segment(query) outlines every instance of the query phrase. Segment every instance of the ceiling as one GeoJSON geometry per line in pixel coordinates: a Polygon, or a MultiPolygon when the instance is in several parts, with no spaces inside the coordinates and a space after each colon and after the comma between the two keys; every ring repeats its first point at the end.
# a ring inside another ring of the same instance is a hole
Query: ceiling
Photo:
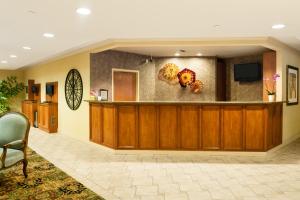
{"type": "Polygon", "coordinates": [[[244,56],[251,55],[257,55],[263,53],[269,49],[259,46],[182,46],[178,47],[170,46],[156,46],[154,47],[123,47],[115,48],[114,50],[122,51],[127,52],[151,56],[156,57],[173,57],[176,53],[180,53],[180,56],[186,57],[204,56],[210,56],[222,58],[228,58],[244,56]],[[180,50],[185,50],[185,52],[180,52],[180,50]]]}
{"type": "Polygon", "coordinates": [[[260,37],[271,36],[300,51],[300,14],[299,10],[300,0],[277,1],[271,0],[228,0],[224,1],[216,0],[110,0],[28,0],[24,1],[16,0],[0,0],[1,9],[0,16],[0,61],[5,60],[9,63],[0,63],[0,69],[14,69],[33,64],[89,45],[109,39],[170,38],[213,38],[236,37],[260,37]],[[80,16],[75,12],[78,7],[87,7],[91,9],[91,14],[87,16],[80,16]],[[286,28],[279,30],[272,30],[271,25],[284,22],[286,28]],[[46,38],[42,36],[46,32],[55,33],[55,38],[46,38]],[[33,50],[27,51],[21,48],[29,45],[33,50]],[[17,55],[17,58],[10,58],[11,54],[17,55]]]}

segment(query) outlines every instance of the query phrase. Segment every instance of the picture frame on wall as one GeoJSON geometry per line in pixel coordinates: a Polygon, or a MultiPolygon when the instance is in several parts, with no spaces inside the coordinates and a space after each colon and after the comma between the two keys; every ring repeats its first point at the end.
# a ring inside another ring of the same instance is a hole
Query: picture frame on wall
{"type": "Polygon", "coordinates": [[[99,92],[99,96],[101,97],[101,101],[108,101],[108,90],[106,89],[100,89],[99,92]]]}
{"type": "Polygon", "coordinates": [[[299,96],[299,69],[296,67],[288,65],[287,67],[286,84],[286,101],[287,105],[296,105],[298,104],[299,96]]]}

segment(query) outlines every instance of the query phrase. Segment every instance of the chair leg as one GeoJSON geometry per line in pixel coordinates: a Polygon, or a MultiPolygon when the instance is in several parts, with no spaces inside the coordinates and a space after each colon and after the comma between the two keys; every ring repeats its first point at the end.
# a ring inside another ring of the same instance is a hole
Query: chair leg
{"type": "Polygon", "coordinates": [[[26,179],[28,177],[27,170],[28,161],[25,159],[23,161],[23,173],[26,179]]]}

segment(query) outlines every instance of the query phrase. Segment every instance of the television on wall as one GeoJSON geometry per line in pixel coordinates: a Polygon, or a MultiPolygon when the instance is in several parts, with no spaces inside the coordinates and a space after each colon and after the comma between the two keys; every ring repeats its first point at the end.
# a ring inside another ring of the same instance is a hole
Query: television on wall
{"type": "Polygon", "coordinates": [[[47,84],[46,87],[46,94],[50,96],[53,96],[54,94],[54,85],[50,84],[47,84]]]}
{"type": "Polygon", "coordinates": [[[34,94],[38,94],[39,91],[37,86],[33,85],[31,88],[31,92],[34,94]]]}
{"type": "Polygon", "coordinates": [[[234,67],[234,79],[235,81],[246,82],[258,81],[261,80],[262,76],[262,71],[261,64],[259,63],[246,63],[242,64],[235,64],[234,67]]]}

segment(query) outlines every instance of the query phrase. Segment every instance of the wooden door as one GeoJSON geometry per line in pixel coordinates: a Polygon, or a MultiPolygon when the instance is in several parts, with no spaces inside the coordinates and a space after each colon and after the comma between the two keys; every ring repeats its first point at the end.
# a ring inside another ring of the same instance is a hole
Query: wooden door
{"type": "Polygon", "coordinates": [[[117,71],[113,71],[113,94],[114,96],[113,100],[116,101],[136,101],[137,99],[137,73],[135,72],[129,72],[117,71]]]}
{"type": "Polygon", "coordinates": [[[223,149],[226,150],[242,150],[243,148],[243,107],[241,106],[225,106],[223,109],[223,116],[222,120],[223,132],[223,149]]]}
{"type": "Polygon", "coordinates": [[[202,143],[202,148],[206,150],[216,150],[221,148],[221,139],[220,118],[220,107],[218,106],[203,106],[202,108],[201,119],[201,123],[202,143]]]}

